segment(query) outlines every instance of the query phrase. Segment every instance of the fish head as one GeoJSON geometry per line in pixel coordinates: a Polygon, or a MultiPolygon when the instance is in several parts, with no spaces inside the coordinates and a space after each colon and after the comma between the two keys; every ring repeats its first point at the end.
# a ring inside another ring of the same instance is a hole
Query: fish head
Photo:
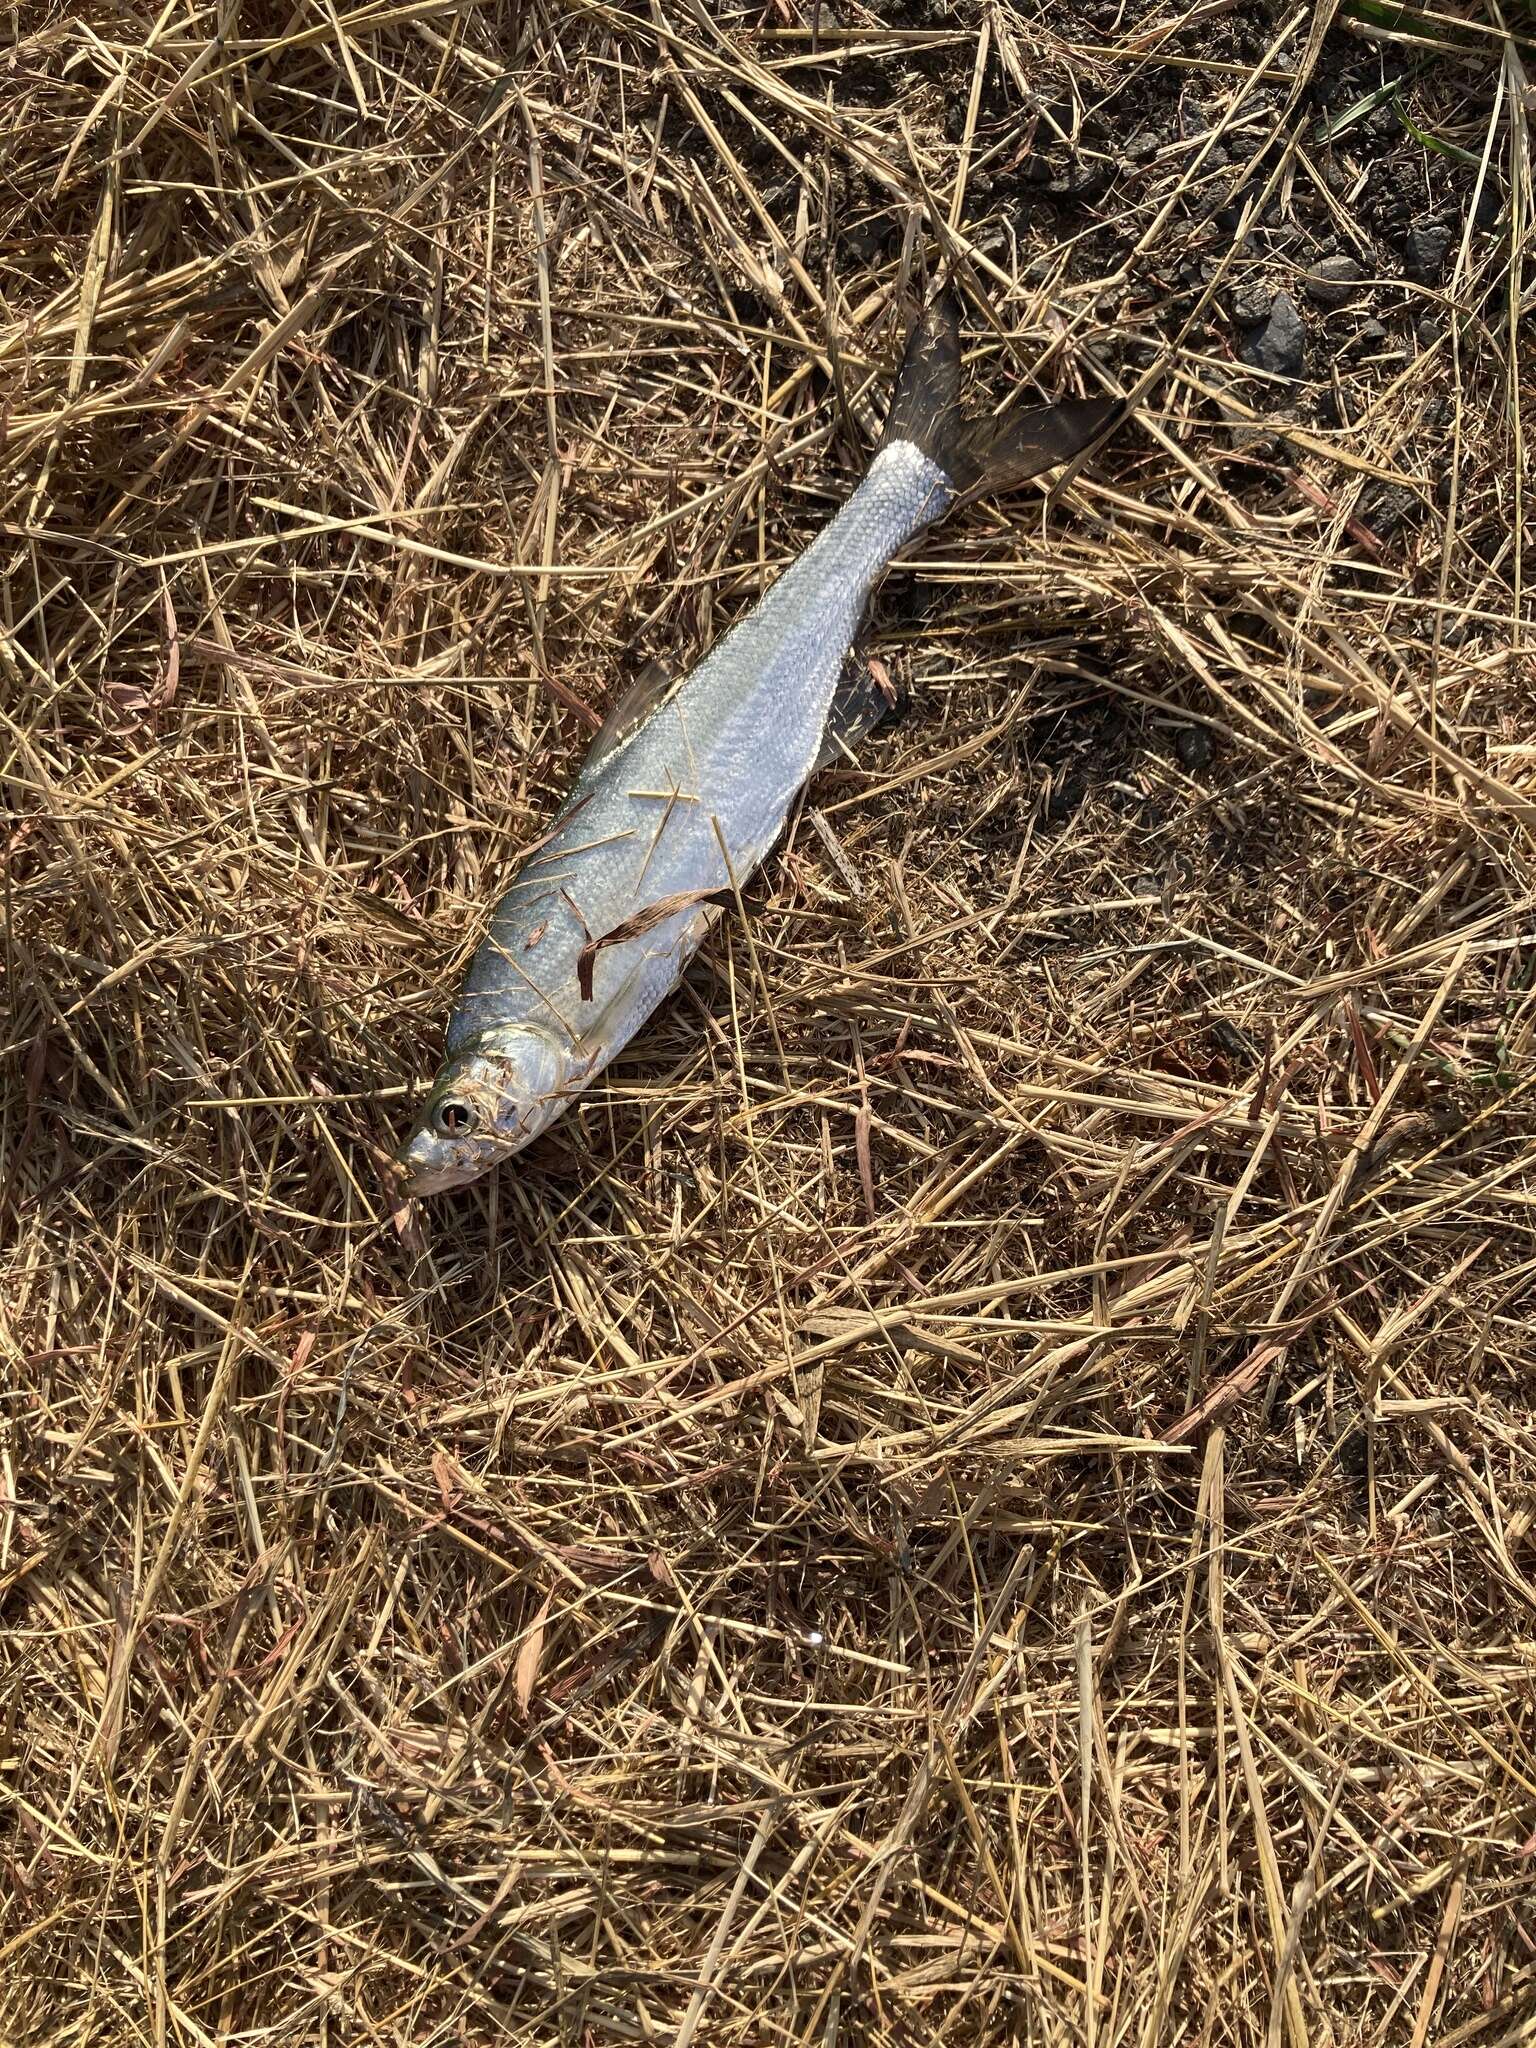
{"type": "Polygon", "coordinates": [[[426,1196],[464,1186],[525,1147],[563,1109],[572,1076],[567,1052],[549,1035],[531,1026],[492,1027],[458,1051],[442,1067],[416,1123],[396,1154],[410,1196],[426,1196]]]}

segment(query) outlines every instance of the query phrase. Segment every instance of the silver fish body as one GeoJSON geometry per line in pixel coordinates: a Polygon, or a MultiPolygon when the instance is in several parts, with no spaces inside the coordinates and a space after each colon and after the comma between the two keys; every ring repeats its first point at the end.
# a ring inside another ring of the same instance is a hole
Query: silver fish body
{"type": "Polygon", "coordinates": [[[417,1193],[430,1193],[468,1177],[487,1145],[478,1062],[493,1062],[488,1078],[502,1099],[524,1095],[509,1068],[534,1087],[499,1117],[496,1152],[505,1157],[535,1136],[618,1053],[669,993],[718,913],[702,901],[676,910],[643,933],[599,947],[589,957],[590,996],[582,986],[582,951],[669,898],[727,893],[742,883],[776,843],[822,746],[834,690],[872,588],[897,551],[946,509],[954,492],[941,471],[911,443],[883,448],[846,505],[758,603],[640,726],[588,760],[555,831],[520,871],[497,906],[470,968],[447,1034],[449,1103],[457,1084],[474,1123],[462,1131],[428,1121],[404,1157],[417,1193]],[[442,1156],[457,1138],[466,1141],[455,1157],[442,1156]]]}
{"type": "Polygon", "coordinates": [[[994,426],[966,420],[958,411],[958,343],[953,306],[942,303],[913,334],[882,447],[847,505],[689,676],[631,729],[599,736],[552,834],[522,868],[495,909],[447,1032],[447,1059],[418,1122],[398,1155],[411,1194],[425,1195],[467,1182],[530,1142],[609,1063],[669,993],[720,911],[704,899],[737,889],[775,844],[821,750],[837,683],[871,590],[895,554],[971,485],[1006,467],[1027,475],[1075,451],[1107,425],[1112,408],[1097,400],[1030,413],[1007,444],[994,426]]]}

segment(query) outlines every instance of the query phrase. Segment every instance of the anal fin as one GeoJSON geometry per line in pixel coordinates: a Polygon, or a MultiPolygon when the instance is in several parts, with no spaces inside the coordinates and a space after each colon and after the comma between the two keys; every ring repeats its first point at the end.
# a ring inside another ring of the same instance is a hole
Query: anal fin
{"type": "Polygon", "coordinates": [[[883,665],[872,658],[852,657],[845,666],[833,695],[820,747],[811,772],[813,776],[834,763],[856,764],[855,750],[860,742],[900,708],[901,701],[890,684],[883,665]]]}

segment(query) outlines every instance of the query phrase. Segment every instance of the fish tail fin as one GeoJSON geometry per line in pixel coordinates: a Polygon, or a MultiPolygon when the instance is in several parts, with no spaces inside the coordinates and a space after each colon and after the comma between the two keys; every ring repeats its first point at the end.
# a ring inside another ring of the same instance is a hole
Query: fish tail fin
{"type": "Polygon", "coordinates": [[[923,312],[908,338],[880,447],[903,441],[914,445],[946,475],[958,498],[1006,490],[1072,458],[1116,427],[1129,411],[1124,400],[1105,397],[1063,401],[1012,413],[1001,419],[969,415],[961,405],[960,307],[953,285],[945,284],[923,312]]]}

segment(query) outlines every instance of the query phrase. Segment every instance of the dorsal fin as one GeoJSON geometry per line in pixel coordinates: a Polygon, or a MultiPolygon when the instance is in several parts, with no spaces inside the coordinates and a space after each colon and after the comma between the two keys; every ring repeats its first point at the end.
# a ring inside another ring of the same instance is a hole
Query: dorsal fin
{"type": "Polygon", "coordinates": [[[676,679],[665,663],[653,657],[646,661],[636,678],[619,696],[593,741],[582,770],[584,776],[596,769],[642,726],[673,689],[676,679]]]}

